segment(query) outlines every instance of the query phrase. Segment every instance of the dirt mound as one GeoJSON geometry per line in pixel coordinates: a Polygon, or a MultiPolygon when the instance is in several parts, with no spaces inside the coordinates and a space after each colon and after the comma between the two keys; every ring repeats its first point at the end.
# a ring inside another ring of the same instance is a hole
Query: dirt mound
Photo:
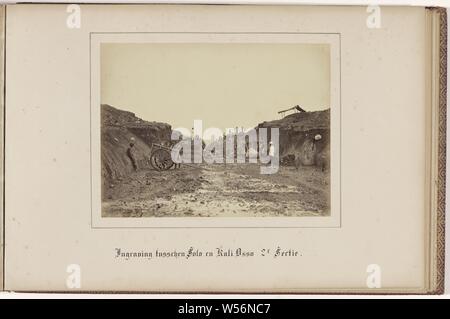
{"type": "Polygon", "coordinates": [[[330,133],[330,108],[322,111],[306,112],[295,113],[287,116],[282,119],[260,123],[257,128],[273,128],[278,127],[280,135],[279,139],[281,163],[285,165],[295,165],[295,157],[303,165],[307,166],[312,165],[325,166],[329,165],[330,133]],[[316,141],[314,138],[319,134],[322,138],[316,141]]]}
{"type": "Polygon", "coordinates": [[[130,143],[134,142],[133,153],[136,160],[138,169],[149,167],[151,150],[152,143],[160,143],[170,141],[171,129],[171,125],[164,123],[146,121],[136,117],[134,113],[118,109],[104,103],[101,107],[101,142],[102,170],[103,184],[110,184],[113,180],[122,178],[130,174],[134,169],[131,161],[127,153],[130,143]]]}

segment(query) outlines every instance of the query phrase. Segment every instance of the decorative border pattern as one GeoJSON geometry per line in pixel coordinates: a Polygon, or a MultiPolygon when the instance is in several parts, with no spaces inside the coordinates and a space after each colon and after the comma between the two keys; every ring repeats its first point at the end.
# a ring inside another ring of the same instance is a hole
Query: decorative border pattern
{"type": "Polygon", "coordinates": [[[6,26],[6,5],[0,5],[0,124],[0,169],[1,173],[0,184],[0,256],[0,291],[4,291],[5,273],[4,275],[5,263],[5,221],[4,198],[4,178],[5,174],[4,167],[4,146],[5,114],[5,100],[4,102],[5,94],[5,44],[6,38],[5,34],[6,26]]]}
{"type": "Polygon", "coordinates": [[[438,179],[437,202],[436,245],[437,249],[436,256],[436,272],[437,276],[436,281],[436,288],[435,293],[440,294],[444,294],[445,278],[445,220],[446,198],[446,137],[447,115],[447,34],[448,30],[447,17],[447,12],[445,8],[438,8],[440,26],[439,43],[439,119],[438,142],[438,179]]]}

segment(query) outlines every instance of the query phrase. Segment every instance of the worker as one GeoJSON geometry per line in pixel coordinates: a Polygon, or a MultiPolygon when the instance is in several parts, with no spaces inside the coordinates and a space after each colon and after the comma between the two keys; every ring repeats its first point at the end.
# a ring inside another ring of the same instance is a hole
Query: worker
{"type": "Polygon", "coordinates": [[[183,153],[183,149],[179,150],[176,154],[176,157],[174,163],[174,169],[178,169],[181,168],[181,157],[183,153]]]}
{"type": "Polygon", "coordinates": [[[130,142],[129,146],[126,153],[132,164],[134,170],[137,171],[138,168],[137,163],[135,156],[134,142],[130,142]]]}
{"type": "Polygon", "coordinates": [[[271,160],[271,163],[275,155],[275,149],[272,141],[270,141],[269,146],[269,156],[271,160]]]}

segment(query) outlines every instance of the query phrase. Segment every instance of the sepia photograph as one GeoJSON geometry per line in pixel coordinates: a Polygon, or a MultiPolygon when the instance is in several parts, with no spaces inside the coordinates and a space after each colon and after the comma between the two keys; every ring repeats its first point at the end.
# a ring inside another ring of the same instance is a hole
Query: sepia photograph
{"type": "Polygon", "coordinates": [[[0,295],[45,295],[90,296],[95,294],[128,297],[132,294],[150,298],[180,297],[174,305],[165,305],[167,313],[204,315],[267,313],[272,318],[279,307],[270,302],[220,301],[221,296],[295,298],[315,296],[430,295],[444,294],[446,276],[446,189],[448,112],[447,57],[448,16],[446,9],[420,6],[255,5],[107,4],[0,4],[0,72],[3,64],[3,153],[3,214],[0,219],[0,295]],[[210,296],[218,301],[218,306],[203,301],[210,296]],[[184,299],[202,295],[198,303],[184,299]]]}
{"type": "Polygon", "coordinates": [[[102,217],[309,217],[330,215],[330,61],[330,44],[287,43],[102,43],[100,48],[101,126],[101,175],[102,217]]]}

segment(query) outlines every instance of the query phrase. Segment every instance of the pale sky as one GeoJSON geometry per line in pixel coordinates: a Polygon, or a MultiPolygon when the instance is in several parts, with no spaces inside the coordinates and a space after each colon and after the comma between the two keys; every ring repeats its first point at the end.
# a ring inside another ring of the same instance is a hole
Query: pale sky
{"type": "Polygon", "coordinates": [[[276,112],[298,104],[308,111],[327,109],[330,103],[330,52],[328,44],[217,44],[207,43],[193,44],[167,43],[121,44],[107,43],[101,45],[101,103],[109,104],[117,108],[133,112],[143,120],[169,123],[174,128],[180,127],[191,128],[195,119],[202,119],[204,128],[215,127],[225,130],[230,127],[254,127],[259,123],[281,118],[276,112]]]}

